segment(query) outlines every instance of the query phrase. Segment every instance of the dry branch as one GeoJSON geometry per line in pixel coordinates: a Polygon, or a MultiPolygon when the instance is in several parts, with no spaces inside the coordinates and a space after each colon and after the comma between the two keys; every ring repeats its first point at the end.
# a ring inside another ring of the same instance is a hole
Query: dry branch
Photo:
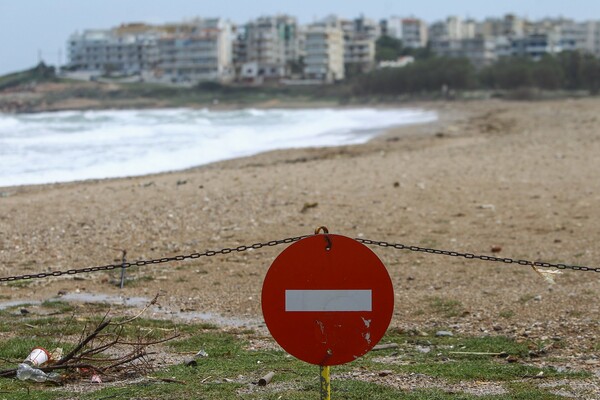
{"type": "MultiPolygon", "coordinates": [[[[90,333],[87,323],[82,332],[78,342],[71,351],[54,363],[50,363],[40,368],[44,373],[59,370],[68,372],[60,378],[66,380],[76,378],[88,377],[94,374],[100,374],[107,377],[132,376],[130,374],[145,375],[153,369],[146,356],[152,354],[146,350],[150,346],[160,344],[174,339],[180,336],[178,333],[162,339],[148,340],[147,335],[138,335],[138,340],[133,341],[124,339],[124,326],[133,322],[141,316],[151,305],[156,304],[157,296],[139,313],[130,318],[116,322],[109,318],[107,313],[90,333]]],[[[0,371],[0,377],[16,377],[17,368],[0,371]]]]}

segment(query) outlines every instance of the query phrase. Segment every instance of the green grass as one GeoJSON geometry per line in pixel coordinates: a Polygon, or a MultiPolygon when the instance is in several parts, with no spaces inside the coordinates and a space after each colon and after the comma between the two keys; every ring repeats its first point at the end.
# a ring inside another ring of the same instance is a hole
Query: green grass
{"type": "Polygon", "coordinates": [[[499,317],[507,319],[509,319],[515,316],[515,312],[512,310],[503,310],[499,312],[499,317]]]}
{"type": "Polygon", "coordinates": [[[428,304],[431,311],[446,318],[449,318],[461,316],[465,310],[463,306],[459,301],[451,299],[446,299],[439,297],[432,297],[427,299],[428,304]]]}
{"type": "MultiPolygon", "coordinates": [[[[373,352],[349,364],[332,367],[332,398],[343,399],[521,399],[560,399],[546,389],[537,387],[538,380],[527,380],[543,371],[544,382],[555,379],[575,380],[590,377],[585,373],[559,373],[551,368],[539,368],[527,365],[528,350],[539,345],[533,342],[520,343],[504,336],[460,337],[417,336],[391,329],[381,343],[398,343],[398,348],[373,352]],[[393,386],[394,377],[411,377],[419,374],[431,381],[454,385],[479,382],[492,382],[504,388],[509,394],[475,396],[456,390],[445,392],[443,387],[421,388],[410,392],[393,386]],[[391,372],[390,378],[379,377],[376,382],[369,382],[356,377],[376,377],[383,370],[391,372]],[[508,354],[524,362],[509,363],[504,357],[508,354]],[[505,353],[502,357],[469,353],[505,353]],[[425,347],[430,348],[428,352],[421,351],[425,347]]],[[[178,332],[182,336],[161,346],[163,351],[183,359],[185,354],[193,354],[203,349],[209,356],[198,359],[197,366],[173,365],[151,373],[147,379],[126,384],[96,386],[95,391],[79,394],[77,398],[90,400],[139,398],[144,399],[227,399],[236,398],[259,399],[313,399],[319,397],[319,368],[299,361],[280,350],[251,350],[249,344],[255,341],[272,342],[271,337],[263,337],[251,329],[223,331],[209,324],[177,324],[172,321],[139,318],[122,333],[129,338],[164,338],[178,332]],[[252,383],[270,371],[276,372],[273,381],[267,387],[259,387],[252,383]]],[[[42,308],[55,311],[64,310],[64,316],[36,317],[20,316],[5,310],[0,315],[0,326],[5,334],[0,337],[0,369],[14,368],[34,346],[54,348],[59,337],[63,337],[62,347],[68,351],[87,323],[90,329],[100,318],[73,318],[67,302],[43,302],[42,308]]],[[[70,396],[70,388],[0,378],[0,399],[60,399],[70,396]]],[[[446,301],[435,301],[444,312],[458,306],[446,301]]]]}
{"type": "Polygon", "coordinates": [[[535,297],[535,295],[531,294],[525,294],[519,297],[519,303],[524,304],[534,299],[535,297]]]}
{"type": "Polygon", "coordinates": [[[3,284],[7,286],[9,287],[20,288],[28,287],[35,282],[32,280],[19,280],[15,281],[10,281],[6,283],[3,284]]]}
{"type": "Polygon", "coordinates": [[[2,76],[0,76],[0,90],[16,86],[35,82],[54,81],[55,79],[54,68],[45,66],[42,62],[39,65],[33,68],[26,70],[2,76]]]}
{"type": "Polygon", "coordinates": [[[42,307],[53,309],[58,313],[70,313],[74,311],[75,311],[75,307],[70,303],[62,301],[56,300],[47,300],[42,303],[42,307]]]}

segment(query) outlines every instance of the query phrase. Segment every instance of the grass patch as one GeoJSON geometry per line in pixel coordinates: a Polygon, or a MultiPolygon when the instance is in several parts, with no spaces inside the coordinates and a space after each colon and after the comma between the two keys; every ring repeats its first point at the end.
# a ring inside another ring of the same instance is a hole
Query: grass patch
{"type": "MultiPolygon", "coordinates": [[[[136,287],[143,286],[145,283],[150,282],[155,280],[156,279],[152,276],[146,275],[138,277],[127,277],[124,281],[124,287],[136,287]]],[[[120,279],[119,277],[119,281],[120,283],[120,279]]]]}
{"type": "Polygon", "coordinates": [[[535,295],[531,294],[525,294],[521,296],[520,297],[518,301],[520,302],[518,303],[524,304],[534,299],[535,297],[535,295]]]}
{"type": "Polygon", "coordinates": [[[432,297],[427,299],[430,310],[435,313],[447,318],[457,317],[462,315],[465,311],[463,305],[459,301],[450,299],[446,299],[439,297],[432,297]]]}
{"type": "Polygon", "coordinates": [[[502,318],[509,319],[515,316],[515,312],[512,310],[501,310],[498,315],[502,318]]]}
{"type": "MultiPolygon", "coordinates": [[[[560,373],[550,368],[537,368],[521,363],[508,363],[504,358],[466,353],[505,353],[520,359],[527,359],[530,343],[519,343],[504,336],[462,337],[415,336],[396,330],[390,330],[381,343],[398,342],[399,348],[370,353],[349,364],[332,367],[332,397],[347,399],[499,399],[559,399],[546,389],[539,388],[524,378],[543,372],[546,379],[577,379],[587,377],[585,373],[560,373]],[[419,374],[450,384],[487,381],[498,382],[508,394],[476,396],[455,391],[446,392],[441,388],[418,389],[409,392],[393,386],[394,379],[377,378],[375,382],[369,380],[384,370],[392,371],[391,378],[419,374]]],[[[173,365],[150,374],[150,378],[118,386],[97,385],[94,392],[78,394],[77,398],[92,400],[112,398],[177,399],[224,399],[237,398],[260,399],[311,399],[319,397],[319,367],[301,362],[279,350],[251,350],[249,345],[257,340],[272,342],[270,337],[258,337],[254,330],[221,331],[209,324],[177,324],[172,321],[137,318],[133,327],[126,327],[124,335],[128,337],[163,338],[179,331],[181,338],[164,344],[161,348],[173,357],[179,354],[179,360],[185,358],[184,354],[204,350],[209,356],[198,359],[197,366],[173,365]],[[276,372],[273,381],[267,387],[259,387],[251,383],[270,371],[276,372]],[[164,379],[173,379],[180,383],[167,383],[164,379]]],[[[85,325],[97,322],[95,318],[72,318],[73,322],[61,321],[64,317],[25,318],[21,316],[8,317],[16,336],[0,340],[0,359],[4,360],[1,369],[14,368],[35,345],[53,349],[58,334],[71,335],[71,343],[61,343],[66,352],[85,325]],[[47,336],[42,336],[42,332],[52,332],[47,336]],[[65,326],[73,327],[64,333],[65,326]]],[[[40,384],[0,378],[0,399],[59,399],[71,396],[71,387],[57,388],[40,384]]],[[[55,310],[67,309],[61,302],[52,302],[48,307],[55,310]]],[[[443,312],[447,312],[445,306],[440,306],[443,312]]]]}
{"type": "Polygon", "coordinates": [[[74,311],[75,307],[71,304],[67,302],[55,300],[46,300],[40,305],[43,307],[50,309],[52,309],[59,313],[70,313],[74,311]]]}
{"type": "Polygon", "coordinates": [[[441,378],[451,381],[461,381],[465,380],[478,381],[508,381],[525,377],[532,377],[543,371],[545,376],[558,376],[554,369],[546,369],[542,370],[538,368],[527,366],[517,363],[504,363],[500,361],[480,359],[471,360],[466,358],[461,360],[424,362],[413,365],[396,367],[395,371],[409,373],[419,373],[441,378]]]}
{"type": "Polygon", "coordinates": [[[34,283],[34,281],[32,280],[17,280],[15,281],[10,281],[4,284],[7,285],[5,286],[16,288],[23,288],[28,287],[34,283]]]}

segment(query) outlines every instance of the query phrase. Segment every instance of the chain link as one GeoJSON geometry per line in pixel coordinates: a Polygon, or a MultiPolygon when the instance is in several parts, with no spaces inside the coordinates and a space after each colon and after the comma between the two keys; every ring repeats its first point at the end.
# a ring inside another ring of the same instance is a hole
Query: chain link
{"type": "MultiPolygon", "coordinates": [[[[270,247],[282,244],[289,244],[313,235],[305,235],[303,236],[293,237],[265,242],[261,242],[250,245],[243,245],[233,248],[225,248],[218,250],[209,250],[202,253],[193,253],[186,255],[180,255],[148,260],[144,260],[77,269],[71,269],[64,271],[54,271],[35,274],[28,274],[16,276],[0,277],[0,282],[8,282],[20,280],[39,279],[49,277],[56,277],[64,275],[72,275],[83,273],[106,271],[123,268],[129,268],[135,266],[143,266],[151,264],[160,264],[175,261],[183,261],[189,259],[196,259],[202,257],[208,257],[228,254],[234,252],[242,252],[253,249],[259,249],[263,247],[270,247]]],[[[552,263],[519,259],[505,258],[452,251],[442,250],[390,242],[356,238],[355,240],[363,244],[395,249],[457,257],[510,264],[526,265],[545,268],[553,268],[565,270],[600,272],[600,267],[595,268],[593,267],[570,265],[559,263],[556,264],[552,263]]]]}
{"type": "Polygon", "coordinates": [[[56,277],[64,275],[72,275],[91,272],[106,271],[123,268],[129,268],[135,266],[143,266],[151,264],[160,264],[175,261],[183,261],[189,259],[196,259],[202,257],[208,257],[223,254],[228,254],[234,252],[241,252],[253,249],[259,249],[263,247],[270,247],[282,244],[290,244],[312,235],[305,235],[303,236],[293,237],[248,245],[243,245],[233,248],[225,248],[218,250],[211,250],[201,253],[193,253],[186,255],[179,255],[171,257],[166,257],[148,260],[142,260],[134,262],[129,262],[77,269],[71,269],[64,271],[56,271],[33,274],[28,274],[16,276],[0,277],[0,282],[8,282],[20,280],[38,279],[55,276],[56,277]]]}
{"type": "Polygon", "coordinates": [[[477,259],[485,261],[498,262],[509,264],[513,264],[526,265],[545,268],[555,268],[564,270],[568,269],[570,270],[583,271],[600,272],[600,267],[597,268],[584,266],[570,265],[559,263],[556,264],[552,263],[499,257],[485,255],[481,255],[436,249],[396,243],[391,243],[383,241],[378,241],[359,238],[354,239],[365,245],[372,245],[382,247],[389,247],[400,250],[406,250],[416,252],[422,252],[430,254],[435,254],[447,256],[458,257],[469,259],[477,259]]]}

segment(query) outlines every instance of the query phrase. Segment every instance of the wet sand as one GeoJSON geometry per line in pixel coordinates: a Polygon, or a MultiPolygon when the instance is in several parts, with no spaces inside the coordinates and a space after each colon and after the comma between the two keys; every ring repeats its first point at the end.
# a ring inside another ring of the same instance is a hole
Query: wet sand
{"type": "MultiPolygon", "coordinates": [[[[313,233],[315,228],[324,224],[332,233],[479,254],[599,267],[600,207],[600,99],[529,102],[493,101],[421,104],[411,105],[439,111],[439,123],[395,128],[365,145],[277,151],[246,158],[217,163],[187,171],[132,178],[0,189],[0,276],[103,265],[119,262],[123,248],[131,261],[193,253],[313,233]]],[[[529,267],[373,247],[392,275],[396,300],[392,327],[409,330],[449,329],[455,333],[499,334],[531,340],[560,341],[575,363],[598,369],[582,355],[597,347],[600,334],[600,273],[564,271],[551,286],[529,267]]],[[[214,314],[226,317],[260,321],[260,290],[267,268],[284,246],[130,269],[126,275],[134,280],[122,291],[115,286],[120,272],[84,274],[0,286],[1,301],[40,300],[62,293],[94,293],[149,297],[160,291],[162,305],[176,311],[214,314]]]]}

